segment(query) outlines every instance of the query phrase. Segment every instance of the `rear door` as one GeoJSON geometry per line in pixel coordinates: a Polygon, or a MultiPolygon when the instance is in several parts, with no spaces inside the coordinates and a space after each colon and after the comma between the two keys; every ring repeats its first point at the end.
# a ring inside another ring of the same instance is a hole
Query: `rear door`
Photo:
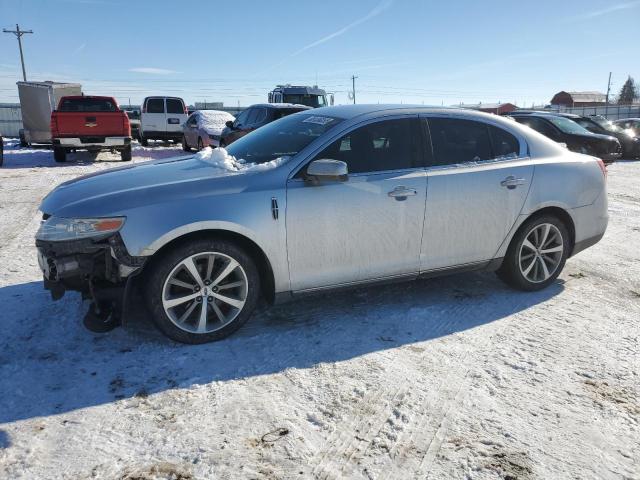
{"type": "Polygon", "coordinates": [[[147,98],[141,114],[141,128],[144,133],[160,132],[162,133],[166,132],[166,123],[165,102],[163,97],[151,97],[147,98]]]}
{"type": "Polygon", "coordinates": [[[197,147],[197,141],[199,129],[198,122],[199,124],[199,113],[194,113],[190,115],[184,125],[183,133],[187,142],[188,146],[193,147],[197,147]]]}
{"type": "Polygon", "coordinates": [[[183,100],[179,98],[166,98],[166,132],[180,132],[182,129],[182,125],[188,117],[183,100]]]}
{"type": "Polygon", "coordinates": [[[534,169],[527,155],[526,141],[515,134],[495,125],[468,119],[445,117],[430,117],[421,119],[426,132],[431,139],[433,156],[427,168],[428,191],[421,256],[421,272],[484,262],[493,259],[521,211],[528,193],[534,169]]]}

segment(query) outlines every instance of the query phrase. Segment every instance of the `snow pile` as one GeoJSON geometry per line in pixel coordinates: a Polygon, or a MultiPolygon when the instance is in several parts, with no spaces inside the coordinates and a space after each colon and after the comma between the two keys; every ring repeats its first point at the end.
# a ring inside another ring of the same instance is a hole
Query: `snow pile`
{"type": "Polygon", "coordinates": [[[285,163],[289,160],[290,156],[279,157],[266,163],[246,163],[244,159],[237,159],[228,153],[225,149],[221,147],[213,149],[207,147],[195,155],[197,158],[210,164],[217,168],[232,172],[240,172],[263,171],[275,168],[285,163]]]}

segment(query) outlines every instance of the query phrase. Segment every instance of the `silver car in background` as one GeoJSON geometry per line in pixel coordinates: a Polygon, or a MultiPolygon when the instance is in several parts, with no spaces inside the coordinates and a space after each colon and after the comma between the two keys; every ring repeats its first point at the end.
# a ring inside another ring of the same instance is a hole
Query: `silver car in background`
{"type": "Polygon", "coordinates": [[[607,225],[606,171],[602,162],[594,157],[573,153],[529,128],[497,116],[462,109],[372,105],[353,105],[322,108],[291,115],[250,133],[225,149],[206,150],[193,156],[128,166],[66,182],[49,194],[42,203],[43,221],[35,239],[46,286],[57,299],[67,290],[78,290],[93,303],[84,323],[97,330],[117,325],[122,308],[142,296],[160,330],[176,341],[200,344],[226,337],[247,321],[261,296],[274,303],[309,293],[376,282],[419,278],[469,270],[491,270],[512,287],[530,292],[548,286],[560,274],[566,259],[601,240],[607,225]]]}
{"type": "Polygon", "coordinates": [[[183,125],[182,147],[184,151],[189,151],[193,148],[200,150],[208,146],[214,148],[219,146],[222,131],[225,127],[226,122],[235,120],[235,117],[228,112],[215,110],[199,110],[192,113],[183,125]]]}

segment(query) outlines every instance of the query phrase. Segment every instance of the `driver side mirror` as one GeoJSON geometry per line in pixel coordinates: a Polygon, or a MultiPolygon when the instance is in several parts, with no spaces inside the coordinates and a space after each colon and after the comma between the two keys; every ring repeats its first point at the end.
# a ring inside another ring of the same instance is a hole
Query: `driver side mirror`
{"type": "Polygon", "coordinates": [[[308,166],[306,172],[306,179],[310,180],[314,183],[324,180],[346,181],[348,177],[348,170],[346,162],[330,159],[319,159],[311,162],[308,166]]]}
{"type": "Polygon", "coordinates": [[[233,126],[234,122],[230,120],[229,120],[225,122],[225,126],[230,129],[233,129],[233,126]]]}

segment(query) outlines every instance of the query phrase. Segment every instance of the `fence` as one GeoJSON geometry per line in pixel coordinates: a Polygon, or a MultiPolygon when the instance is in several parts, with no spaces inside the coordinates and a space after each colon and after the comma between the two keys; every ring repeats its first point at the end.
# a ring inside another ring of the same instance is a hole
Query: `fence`
{"type": "Polygon", "coordinates": [[[0,104],[0,133],[5,137],[18,137],[19,131],[22,127],[22,119],[21,110],[19,104],[0,104]]]}
{"type": "Polygon", "coordinates": [[[597,106],[573,107],[555,106],[551,106],[551,110],[566,113],[571,113],[584,116],[597,115],[601,115],[610,120],[614,120],[626,118],[640,118],[640,105],[625,105],[609,104],[611,105],[597,106]]]}

